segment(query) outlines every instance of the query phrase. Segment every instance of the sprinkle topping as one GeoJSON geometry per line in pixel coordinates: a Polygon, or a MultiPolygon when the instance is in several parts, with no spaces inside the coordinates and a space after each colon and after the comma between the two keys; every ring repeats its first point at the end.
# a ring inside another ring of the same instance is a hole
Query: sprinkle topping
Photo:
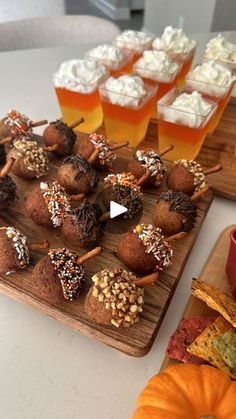
{"type": "MultiPolygon", "coordinates": [[[[26,268],[24,267],[29,264],[29,250],[27,244],[27,239],[19,230],[14,228],[10,226],[6,228],[6,234],[8,238],[12,240],[12,245],[15,251],[16,255],[17,264],[20,269],[26,268]]],[[[8,272],[5,274],[9,274],[13,272],[8,272]]]]}
{"type": "Polygon", "coordinates": [[[0,177],[0,204],[2,204],[12,202],[15,200],[16,196],[16,185],[15,183],[10,176],[7,175],[3,177],[0,177]]]}
{"type": "Polygon", "coordinates": [[[77,137],[75,133],[67,124],[60,120],[56,120],[55,122],[51,122],[49,126],[54,126],[58,131],[60,135],[60,138],[58,142],[64,146],[64,150],[65,154],[71,154],[72,152],[73,147],[77,137]]]}
{"type": "Polygon", "coordinates": [[[94,170],[85,158],[78,154],[77,155],[73,155],[66,157],[63,161],[63,165],[65,164],[69,164],[71,165],[78,170],[78,171],[75,177],[75,180],[79,180],[83,175],[86,175],[87,179],[88,180],[90,184],[90,188],[93,189],[96,184],[97,184],[98,180],[97,172],[94,170]]]}
{"type": "Polygon", "coordinates": [[[95,274],[92,278],[93,283],[92,290],[92,296],[102,303],[103,303],[106,310],[111,310],[111,324],[116,327],[124,326],[126,327],[130,326],[139,321],[139,313],[143,312],[144,296],[144,289],[135,285],[134,281],[137,277],[130,272],[116,267],[114,270],[105,269],[95,274]]]}
{"type": "Polygon", "coordinates": [[[179,165],[185,167],[193,176],[194,181],[195,191],[199,191],[203,189],[207,184],[205,174],[204,174],[202,166],[194,160],[189,160],[181,159],[174,162],[175,165],[179,165]]]}
{"type": "Polygon", "coordinates": [[[64,298],[71,301],[77,297],[80,293],[83,287],[85,281],[84,272],[84,268],[82,265],[78,265],[77,257],[66,248],[60,249],[50,249],[48,253],[52,263],[54,271],[56,272],[60,280],[62,288],[64,298]]]}
{"type": "Polygon", "coordinates": [[[146,224],[142,223],[143,224],[138,225],[133,229],[133,233],[137,234],[142,241],[146,248],[146,253],[153,253],[153,254],[157,261],[157,265],[156,266],[157,270],[161,270],[165,267],[169,266],[171,262],[171,259],[173,255],[173,251],[170,246],[168,242],[166,242],[164,236],[163,236],[160,228],[157,228],[150,224],[146,224]]]}
{"type": "Polygon", "coordinates": [[[89,201],[84,200],[78,207],[72,210],[68,214],[67,219],[74,227],[74,235],[77,235],[79,240],[86,242],[88,247],[98,242],[102,232],[101,228],[101,224],[98,219],[101,214],[101,209],[97,204],[88,202],[89,201]]]}
{"type": "Polygon", "coordinates": [[[32,126],[32,121],[25,115],[15,110],[11,110],[7,115],[4,121],[4,122],[10,129],[12,137],[16,138],[17,137],[25,136],[29,139],[31,137],[33,133],[32,126]]]}
{"type": "Polygon", "coordinates": [[[99,160],[101,165],[105,165],[109,167],[112,167],[112,162],[116,159],[116,155],[110,151],[108,144],[108,142],[102,134],[92,133],[90,136],[90,140],[96,149],[99,149],[100,151],[98,155],[99,160]]]}
{"type": "Polygon", "coordinates": [[[137,184],[137,180],[132,173],[122,173],[120,174],[111,174],[107,176],[104,180],[108,185],[112,186],[112,199],[120,204],[128,208],[128,211],[123,214],[123,218],[132,218],[142,207],[142,202],[141,198],[142,198],[141,188],[137,184]]]}
{"type": "Polygon", "coordinates": [[[48,208],[48,210],[51,215],[51,219],[54,227],[61,226],[68,211],[70,211],[70,202],[65,190],[59,183],[55,181],[50,186],[48,183],[42,182],[40,184],[40,188],[42,191],[45,202],[48,208]]]}
{"type": "Polygon", "coordinates": [[[24,158],[24,163],[26,167],[29,171],[34,171],[37,179],[43,176],[47,173],[49,168],[48,165],[48,161],[47,156],[42,147],[38,146],[37,142],[33,141],[27,141],[24,137],[20,140],[16,140],[14,143],[14,147],[17,151],[17,155],[24,158]]]}
{"type": "Polygon", "coordinates": [[[168,191],[161,193],[157,202],[158,203],[162,200],[170,202],[170,211],[174,211],[182,214],[185,216],[185,220],[183,222],[183,231],[190,231],[193,227],[197,217],[197,208],[196,204],[192,201],[190,197],[184,193],[180,191],[176,191],[168,190],[168,191]]]}
{"type": "Polygon", "coordinates": [[[166,169],[164,164],[160,156],[153,150],[137,150],[134,157],[145,169],[150,171],[152,177],[156,175],[157,186],[159,186],[166,172],[166,169]]]}

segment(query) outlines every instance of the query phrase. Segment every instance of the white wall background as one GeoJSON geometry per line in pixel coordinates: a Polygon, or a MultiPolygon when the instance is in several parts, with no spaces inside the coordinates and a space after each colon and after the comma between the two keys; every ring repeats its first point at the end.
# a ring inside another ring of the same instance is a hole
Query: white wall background
{"type": "Polygon", "coordinates": [[[61,15],[65,14],[65,5],[64,0],[0,0],[0,22],[12,20],[25,18],[46,16],[55,15],[61,15]]]}

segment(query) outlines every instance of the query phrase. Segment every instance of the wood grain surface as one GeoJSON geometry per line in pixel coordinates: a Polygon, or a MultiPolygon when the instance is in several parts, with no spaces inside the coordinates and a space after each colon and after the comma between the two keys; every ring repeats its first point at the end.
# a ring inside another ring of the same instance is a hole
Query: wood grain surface
{"type": "MultiPolygon", "coordinates": [[[[208,176],[209,181],[215,194],[232,200],[236,200],[236,98],[231,98],[228,104],[217,128],[212,135],[207,136],[199,154],[196,159],[204,168],[208,167],[212,167],[220,163],[223,167],[223,171],[208,176]]],[[[158,148],[157,131],[157,123],[150,123],[148,133],[145,143],[146,144],[153,148],[158,148]]]]}
{"type": "MultiPolygon", "coordinates": [[[[145,305],[140,322],[129,328],[116,329],[112,326],[102,326],[92,321],[85,313],[83,309],[84,299],[91,282],[90,278],[96,272],[106,267],[122,266],[116,256],[116,249],[122,235],[110,232],[107,225],[101,244],[104,249],[103,253],[86,264],[86,286],[84,292],[77,300],[72,302],[64,301],[57,305],[51,305],[49,301],[43,300],[32,282],[32,272],[33,266],[44,253],[32,253],[32,264],[24,270],[8,276],[1,276],[0,291],[20,302],[28,304],[44,313],[92,338],[133,356],[143,356],[149,351],[156,336],[161,323],[174,292],[208,210],[212,200],[212,192],[208,192],[206,196],[198,202],[198,218],[194,228],[184,240],[173,244],[174,254],[173,263],[171,267],[161,274],[161,278],[155,286],[145,286],[145,305]]],[[[38,226],[26,216],[25,205],[25,200],[29,192],[39,181],[26,181],[12,176],[17,184],[19,200],[0,215],[0,225],[12,225],[20,229],[28,238],[29,242],[38,241],[49,239],[53,248],[65,246],[59,229],[49,229],[38,226]]],[[[144,192],[144,205],[142,221],[151,222],[150,215],[158,193],[160,189],[153,189],[144,192]]],[[[115,171],[119,172],[125,169],[133,154],[133,149],[127,148],[117,152],[118,157],[115,166],[115,171]]],[[[56,180],[58,161],[50,165],[50,171],[46,181],[56,180]]],[[[87,197],[93,202],[102,186],[103,175],[95,193],[87,197]]],[[[84,254],[86,250],[76,249],[76,253],[80,255],[84,254]]],[[[166,190],[165,181],[161,189],[166,190]]]]}
{"type": "MultiPolygon", "coordinates": [[[[200,280],[213,285],[219,288],[231,296],[231,291],[227,276],[225,272],[225,267],[227,259],[230,241],[230,231],[236,227],[236,225],[231,225],[226,228],[221,234],[211,252],[207,261],[199,278],[200,280]]],[[[193,296],[191,296],[186,307],[183,314],[183,318],[196,315],[207,316],[211,316],[216,313],[206,305],[207,304],[193,296]]],[[[169,366],[179,362],[168,357],[165,357],[162,365],[160,371],[162,371],[169,366]]]]}

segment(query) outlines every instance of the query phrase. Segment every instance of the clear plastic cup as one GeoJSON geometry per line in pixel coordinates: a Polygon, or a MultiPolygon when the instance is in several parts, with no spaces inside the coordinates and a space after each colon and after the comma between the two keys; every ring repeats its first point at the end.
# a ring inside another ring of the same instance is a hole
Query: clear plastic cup
{"type": "Polygon", "coordinates": [[[156,100],[156,93],[157,87],[147,83],[145,85],[147,92],[144,98],[139,99],[136,97],[127,96],[134,104],[130,106],[112,103],[111,96],[109,95],[117,95],[120,101],[126,96],[119,92],[109,91],[106,87],[105,83],[99,86],[99,90],[104,116],[104,124],[106,132],[106,136],[111,140],[118,143],[127,139],[132,147],[137,147],[144,138],[146,134],[153,107],[156,100]]]}
{"type": "MultiPolygon", "coordinates": [[[[185,80],[185,84],[186,88],[199,91],[201,93],[206,97],[207,97],[211,100],[218,100],[218,104],[217,109],[211,121],[209,128],[209,133],[212,133],[216,128],[228,103],[230,99],[231,94],[235,84],[235,80],[232,80],[231,84],[227,87],[221,86],[214,83],[199,81],[193,79],[187,74],[185,80]]],[[[199,64],[194,67],[195,69],[199,64]]]]}
{"type": "Polygon", "coordinates": [[[185,159],[195,159],[199,152],[206,136],[209,131],[209,127],[216,111],[218,102],[217,100],[211,100],[205,96],[204,98],[211,106],[209,111],[205,114],[198,114],[188,111],[179,110],[171,105],[179,95],[183,93],[192,93],[187,89],[174,88],[158,101],[158,131],[159,149],[163,149],[170,144],[174,145],[174,149],[168,153],[168,159],[172,160],[185,159]],[[192,117],[195,119],[197,117],[200,122],[195,127],[189,126],[188,119],[192,117]]]}
{"type": "Polygon", "coordinates": [[[63,119],[68,125],[72,124],[75,120],[81,117],[84,117],[84,122],[78,126],[77,130],[81,132],[88,133],[94,132],[98,128],[100,127],[103,121],[103,115],[101,103],[98,88],[100,83],[102,83],[108,76],[104,76],[92,84],[81,84],[83,93],[62,87],[55,87],[55,90],[63,119]]]}
{"type": "Polygon", "coordinates": [[[154,35],[148,35],[149,39],[144,43],[136,43],[128,41],[123,40],[118,37],[114,40],[114,44],[125,50],[130,51],[133,53],[133,63],[137,61],[142,55],[145,50],[147,50],[151,49],[153,40],[154,39],[154,35]]]}
{"type": "MultiPolygon", "coordinates": [[[[158,100],[164,96],[171,89],[176,86],[182,67],[182,63],[178,63],[178,66],[175,72],[168,72],[162,73],[146,68],[141,67],[138,60],[134,65],[133,69],[134,73],[140,76],[144,81],[157,87],[156,100],[158,100]]],[[[156,119],[157,117],[157,108],[156,103],[154,103],[151,118],[156,119]]]]}

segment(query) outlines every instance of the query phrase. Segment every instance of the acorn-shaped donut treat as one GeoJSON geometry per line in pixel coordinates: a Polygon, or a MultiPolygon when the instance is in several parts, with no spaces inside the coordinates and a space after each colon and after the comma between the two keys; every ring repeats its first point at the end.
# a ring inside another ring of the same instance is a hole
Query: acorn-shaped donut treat
{"type": "Polygon", "coordinates": [[[187,232],[191,230],[194,226],[197,216],[197,206],[195,202],[187,195],[182,192],[178,191],[173,191],[169,190],[164,192],[159,195],[158,200],[154,208],[152,216],[154,225],[160,228],[165,236],[170,236],[178,233],[182,231],[187,232]]]}
{"type": "Polygon", "coordinates": [[[43,136],[44,141],[47,147],[47,150],[55,153],[60,156],[68,156],[73,154],[73,148],[77,138],[75,133],[73,129],[85,120],[81,118],[75,121],[72,125],[68,126],[66,123],[61,120],[57,120],[49,124],[44,131],[43,136]]]}
{"type": "Polygon", "coordinates": [[[50,249],[47,256],[44,257],[35,265],[32,276],[35,287],[42,298],[44,298],[52,303],[62,302],[64,300],[72,301],[79,296],[83,288],[85,280],[85,271],[83,263],[100,253],[102,249],[99,246],[80,258],[66,248],[56,249],[50,249]]]}
{"type": "Polygon", "coordinates": [[[120,174],[111,174],[107,176],[104,180],[107,186],[103,192],[103,203],[108,211],[110,207],[110,201],[114,201],[123,206],[127,208],[127,212],[123,213],[120,217],[125,219],[132,218],[142,209],[142,196],[141,189],[136,178],[130,173],[125,172],[120,174]]]}
{"type": "Polygon", "coordinates": [[[207,182],[206,175],[217,172],[223,169],[221,165],[217,165],[211,168],[204,170],[200,164],[193,160],[188,160],[182,159],[174,162],[174,165],[170,171],[168,175],[167,182],[168,188],[175,191],[181,191],[186,194],[190,195],[203,189],[207,186],[207,182]]]}
{"type": "Polygon", "coordinates": [[[89,162],[79,155],[73,155],[64,159],[63,163],[60,167],[58,171],[58,180],[60,184],[64,187],[68,194],[73,194],[88,193],[94,190],[95,187],[98,182],[98,178],[97,173],[91,166],[89,162]]]}
{"type": "Polygon", "coordinates": [[[0,173],[0,210],[6,208],[15,201],[15,200],[17,196],[16,192],[17,188],[15,183],[9,175],[5,174],[8,170],[6,172],[4,167],[0,173]]]}
{"type": "Polygon", "coordinates": [[[101,215],[101,211],[100,207],[96,204],[84,200],[77,208],[69,211],[66,217],[62,226],[62,232],[64,240],[66,244],[75,248],[93,248],[98,244],[100,239],[102,235],[102,225],[99,219],[101,215]]]}
{"type": "Polygon", "coordinates": [[[33,220],[36,224],[48,227],[58,227],[62,225],[67,214],[67,213],[71,208],[70,204],[70,200],[64,188],[57,182],[53,182],[51,185],[45,182],[42,182],[34,188],[29,194],[26,200],[26,208],[28,216],[33,220]]]}
{"type": "Polygon", "coordinates": [[[13,159],[14,163],[12,167],[12,172],[16,175],[22,178],[27,179],[32,179],[39,178],[47,174],[49,168],[47,155],[43,148],[38,146],[37,142],[24,139],[14,141],[13,147],[12,147],[7,156],[7,160],[13,159]]]}
{"type": "Polygon", "coordinates": [[[29,249],[27,243],[27,238],[17,229],[13,227],[9,226],[10,227],[0,227],[0,274],[4,274],[8,275],[26,267],[29,263],[30,259],[29,254],[29,249]]]}
{"type": "Polygon", "coordinates": [[[97,323],[108,325],[112,325],[118,328],[122,326],[127,327],[132,325],[139,321],[139,314],[143,311],[144,297],[144,289],[135,284],[136,276],[130,272],[120,268],[110,269],[107,268],[95,274],[92,278],[93,283],[86,297],[84,308],[86,313],[97,323]]]}
{"type": "Polygon", "coordinates": [[[117,252],[118,257],[128,269],[138,274],[145,275],[155,271],[160,271],[164,268],[170,265],[173,252],[167,238],[166,239],[163,235],[161,230],[150,224],[143,224],[138,225],[125,234],[118,245],[117,252]]]}
{"type": "Polygon", "coordinates": [[[93,154],[95,150],[98,150],[98,154],[94,162],[93,161],[93,166],[98,170],[111,170],[113,163],[116,158],[116,154],[114,154],[114,151],[122,148],[128,145],[127,141],[123,143],[119,144],[113,144],[108,140],[101,134],[95,133],[90,134],[92,135],[86,136],[80,136],[75,144],[74,149],[74,154],[79,154],[87,160],[89,160],[93,154]]]}
{"type": "Polygon", "coordinates": [[[11,110],[0,122],[0,138],[2,139],[2,143],[7,143],[13,141],[11,140],[19,139],[22,137],[27,139],[31,139],[33,134],[33,128],[39,126],[47,124],[47,120],[42,120],[34,122],[25,115],[15,110],[11,110]]]}

